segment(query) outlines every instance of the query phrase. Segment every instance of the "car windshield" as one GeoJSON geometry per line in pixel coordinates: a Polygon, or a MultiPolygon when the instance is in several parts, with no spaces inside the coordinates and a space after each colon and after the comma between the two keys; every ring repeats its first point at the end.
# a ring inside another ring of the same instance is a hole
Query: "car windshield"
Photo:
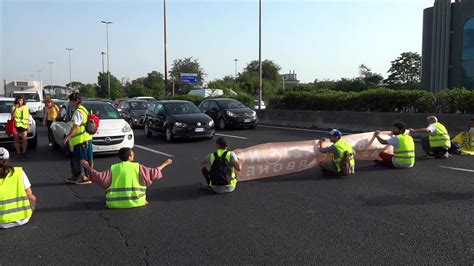
{"type": "Polygon", "coordinates": [[[246,106],[238,101],[236,100],[220,100],[219,102],[219,106],[224,109],[233,109],[246,108],[246,106]]]}
{"type": "Polygon", "coordinates": [[[40,99],[38,94],[36,93],[14,93],[14,95],[15,97],[19,95],[20,95],[24,96],[27,102],[40,102],[40,99]]]}
{"type": "Polygon", "coordinates": [[[201,113],[201,111],[192,103],[184,102],[181,102],[177,103],[167,103],[165,104],[165,108],[169,114],[192,114],[201,113]]]}
{"type": "Polygon", "coordinates": [[[0,101],[0,113],[10,113],[12,108],[14,105],[14,101],[0,101]]]}
{"type": "Polygon", "coordinates": [[[148,102],[140,101],[131,101],[133,102],[129,102],[130,106],[131,109],[134,110],[145,110],[147,109],[149,105],[148,102]]]}
{"type": "Polygon", "coordinates": [[[112,105],[105,103],[87,103],[83,105],[91,112],[96,115],[101,119],[121,119],[120,115],[112,105]]]}

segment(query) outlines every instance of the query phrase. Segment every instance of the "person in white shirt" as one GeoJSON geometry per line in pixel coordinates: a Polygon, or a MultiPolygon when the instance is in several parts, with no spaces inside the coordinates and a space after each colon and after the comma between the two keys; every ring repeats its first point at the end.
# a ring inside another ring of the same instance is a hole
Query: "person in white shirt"
{"type": "Polygon", "coordinates": [[[448,131],[444,125],[439,122],[437,116],[428,116],[427,121],[429,125],[425,128],[414,129],[410,128],[411,134],[416,133],[426,134],[427,136],[421,137],[421,144],[423,149],[426,154],[425,157],[430,158],[440,158],[444,159],[449,158],[449,153],[448,151],[451,147],[451,142],[450,137],[448,131]]]}

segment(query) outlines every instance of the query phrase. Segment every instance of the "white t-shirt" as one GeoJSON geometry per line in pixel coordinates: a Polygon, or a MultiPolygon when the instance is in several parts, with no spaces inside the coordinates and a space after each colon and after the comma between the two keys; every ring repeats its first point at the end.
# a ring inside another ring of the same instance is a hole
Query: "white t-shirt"
{"type": "MultiPolygon", "coordinates": [[[[9,228],[20,226],[26,224],[29,220],[31,218],[28,218],[24,219],[14,222],[2,224],[0,224],[0,228],[6,229],[9,228]]],[[[23,181],[25,189],[25,190],[31,187],[31,184],[25,172],[23,170],[23,181]]]]}
{"type": "Polygon", "coordinates": [[[77,110],[76,110],[73,115],[73,121],[74,125],[79,126],[83,124],[83,119],[84,117],[82,113],[77,110]]]}
{"type": "Polygon", "coordinates": [[[431,133],[436,133],[437,129],[436,131],[436,128],[434,124],[430,124],[427,128],[430,134],[431,133]]]}

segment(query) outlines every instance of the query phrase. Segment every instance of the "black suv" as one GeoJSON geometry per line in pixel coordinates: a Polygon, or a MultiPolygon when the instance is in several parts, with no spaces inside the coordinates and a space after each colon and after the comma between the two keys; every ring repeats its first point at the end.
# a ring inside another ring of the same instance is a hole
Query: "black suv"
{"type": "Polygon", "coordinates": [[[179,100],[164,100],[154,102],[150,105],[145,114],[144,121],[144,131],[146,136],[151,136],[152,133],[163,134],[167,141],[171,141],[175,138],[212,138],[215,133],[213,120],[207,115],[201,112],[202,111],[191,102],[179,100]]]}
{"type": "Polygon", "coordinates": [[[223,130],[228,127],[242,127],[255,128],[256,124],[258,121],[257,117],[256,112],[250,109],[249,107],[234,99],[226,98],[216,98],[214,99],[204,100],[199,106],[200,109],[214,120],[217,125],[217,129],[223,130]]]}

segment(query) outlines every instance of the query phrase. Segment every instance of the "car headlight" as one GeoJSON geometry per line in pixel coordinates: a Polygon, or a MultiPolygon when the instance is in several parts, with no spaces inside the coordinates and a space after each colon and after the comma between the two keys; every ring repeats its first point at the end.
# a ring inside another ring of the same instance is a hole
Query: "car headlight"
{"type": "Polygon", "coordinates": [[[132,130],[129,124],[125,125],[122,129],[122,132],[125,133],[130,132],[132,130]]]}
{"type": "Polygon", "coordinates": [[[188,126],[184,123],[179,122],[175,122],[174,126],[175,125],[177,127],[185,127],[188,126]]]}
{"type": "Polygon", "coordinates": [[[231,117],[235,117],[235,114],[234,113],[230,111],[226,111],[226,114],[231,117]]]}
{"type": "Polygon", "coordinates": [[[211,120],[208,122],[208,126],[212,127],[213,125],[214,127],[214,122],[215,121],[211,120]]]}
{"type": "Polygon", "coordinates": [[[256,112],[254,111],[253,110],[251,116],[254,117],[256,116],[256,112]]]}

